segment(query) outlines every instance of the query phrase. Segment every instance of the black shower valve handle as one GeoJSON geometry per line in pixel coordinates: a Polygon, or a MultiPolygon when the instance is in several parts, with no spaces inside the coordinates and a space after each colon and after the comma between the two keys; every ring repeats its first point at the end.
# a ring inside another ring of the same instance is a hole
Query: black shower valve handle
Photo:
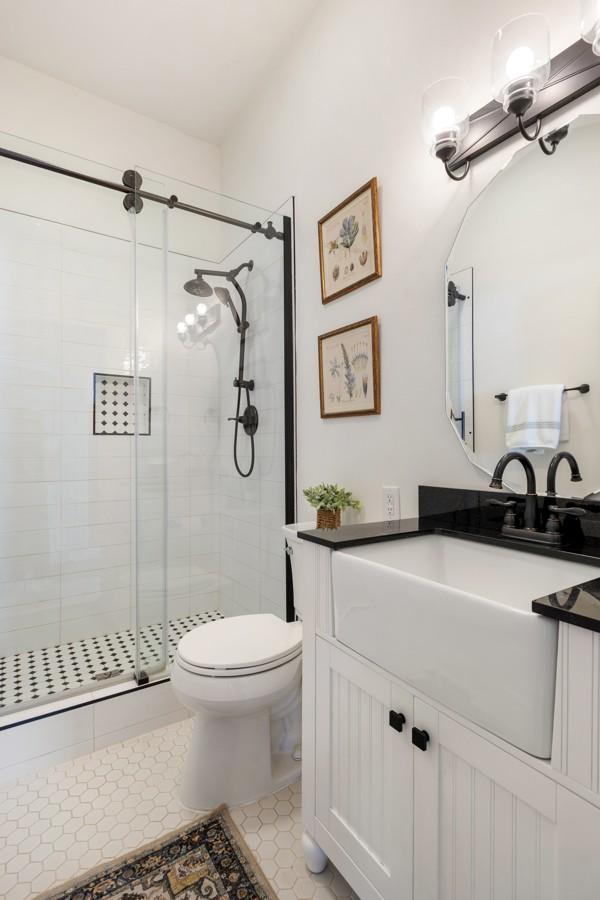
{"type": "Polygon", "coordinates": [[[254,379],[247,380],[241,380],[236,377],[233,381],[233,386],[236,388],[240,388],[250,390],[254,390],[255,386],[255,382],[254,379]]]}

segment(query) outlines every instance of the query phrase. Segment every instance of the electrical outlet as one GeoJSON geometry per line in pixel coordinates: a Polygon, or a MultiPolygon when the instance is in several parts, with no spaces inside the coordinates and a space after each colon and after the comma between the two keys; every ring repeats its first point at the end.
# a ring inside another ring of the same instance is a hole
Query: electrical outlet
{"type": "Polygon", "coordinates": [[[388,521],[400,519],[400,492],[398,486],[382,486],[383,513],[383,520],[388,521]]]}

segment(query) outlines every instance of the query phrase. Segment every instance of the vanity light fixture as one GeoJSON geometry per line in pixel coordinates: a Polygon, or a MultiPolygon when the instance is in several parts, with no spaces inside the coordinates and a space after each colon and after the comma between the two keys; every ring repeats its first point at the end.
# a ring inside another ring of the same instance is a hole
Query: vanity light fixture
{"type": "Polygon", "coordinates": [[[470,165],[468,161],[460,175],[450,169],[449,164],[456,154],[469,129],[469,115],[466,100],[466,84],[462,78],[448,77],[434,83],[424,92],[422,104],[422,118],[424,138],[432,154],[443,162],[447,173],[452,180],[461,180],[467,175],[470,165]]]}
{"type": "Polygon", "coordinates": [[[517,134],[532,142],[537,140],[546,156],[553,155],[560,143],[568,134],[568,126],[559,127],[540,138],[542,120],[600,86],[600,0],[581,0],[580,28],[582,37],[551,59],[549,31],[545,17],[539,14],[526,14],[510,21],[497,32],[492,45],[492,89],[495,98],[468,116],[465,103],[465,83],[459,78],[442,79],[429,87],[423,97],[423,130],[425,139],[433,155],[442,161],[449,177],[455,180],[463,180],[473,161],[517,134]]]}
{"type": "Polygon", "coordinates": [[[524,123],[524,118],[536,100],[540,91],[547,82],[550,74],[550,40],[547,22],[544,16],[536,13],[519,16],[506,24],[496,33],[492,48],[492,87],[493,95],[506,112],[516,116],[520,132],[527,141],[535,141],[539,136],[541,125],[541,118],[537,119],[533,133],[526,130],[524,123]]]}
{"type": "Polygon", "coordinates": [[[593,52],[596,56],[600,56],[600,0],[581,0],[580,5],[581,9],[580,30],[583,40],[592,45],[593,52]]]}

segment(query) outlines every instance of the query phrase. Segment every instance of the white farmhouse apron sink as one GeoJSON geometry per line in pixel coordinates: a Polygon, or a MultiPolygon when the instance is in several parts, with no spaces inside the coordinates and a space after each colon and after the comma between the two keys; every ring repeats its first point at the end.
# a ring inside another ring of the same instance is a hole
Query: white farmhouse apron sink
{"type": "Polygon", "coordinates": [[[600,568],[454,537],[426,535],[335,551],[332,556],[335,637],[345,645],[467,719],[536,757],[549,758],[551,747],[557,651],[557,622],[531,612],[531,600],[600,576],[600,568]]]}

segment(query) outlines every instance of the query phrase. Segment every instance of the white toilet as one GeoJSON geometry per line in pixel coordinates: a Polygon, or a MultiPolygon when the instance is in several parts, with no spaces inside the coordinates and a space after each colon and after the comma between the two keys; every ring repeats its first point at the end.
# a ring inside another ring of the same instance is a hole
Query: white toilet
{"type": "Polygon", "coordinates": [[[287,623],[272,614],[257,614],[227,618],[204,624],[187,633],[179,642],[171,674],[172,686],[181,703],[195,713],[192,738],[181,788],[181,800],[188,808],[206,810],[224,803],[235,805],[253,801],[275,791],[297,779],[301,769],[299,750],[301,739],[301,652],[302,626],[300,622],[287,623]]]}

